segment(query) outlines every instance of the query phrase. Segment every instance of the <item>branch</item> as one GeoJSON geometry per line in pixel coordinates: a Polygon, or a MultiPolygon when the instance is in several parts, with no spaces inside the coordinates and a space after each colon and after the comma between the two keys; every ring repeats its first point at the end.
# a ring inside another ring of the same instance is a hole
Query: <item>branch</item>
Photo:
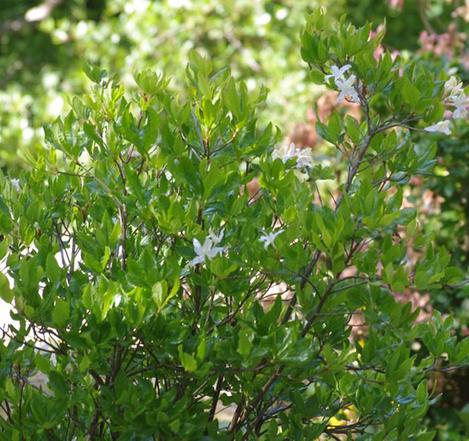
{"type": "Polygon", "coordinates": [[[209,422],[213,421],[216,412],[216,408],[218,401],[220,393],[222,389],[224,377],[223,374],[220,374],[217,380],[216,387],[214,394],[212,403],[209,415],[209,422]]]}

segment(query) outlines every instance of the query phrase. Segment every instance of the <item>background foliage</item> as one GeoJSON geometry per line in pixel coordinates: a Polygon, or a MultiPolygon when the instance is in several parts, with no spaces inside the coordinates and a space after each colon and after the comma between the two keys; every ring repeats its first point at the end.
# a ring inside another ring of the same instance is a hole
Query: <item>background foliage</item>
{"type": "MultiPolygon", "coordinates": [[[[41,127],[67,111],[69,95],[89,90],[90,80],[82,73],[85,61],[92,62],[118,75],[129,92],[137,89],[132,73],[143,68],[163,70],[170,75],[173,89],[186,93],[180,72],[193,48],[198,49],[212,60],[215,69],[229,65],[235,78],[245,80],[249,91],[258,91],[263,84],[271,90],[266,105],[259,111],[260,122],[272,120],[281,127],[285,137],[293,130],[296,123],[305,123],[312,130],[307,112],[325,89],[311,85],[299,51],[299,34],[307,13],[321,5],[326,6],[330,16],[338,17],[345,12],[359,25],[370,19],[378,27],[386,18],[387,32],[383,45],[392,50],[400,50],[403,58],[419,60],[436,74],[453,71],[468,81],[467,43],[457,34],[466,30],[467,2],[461,1],[332,1],[302,1],[187,0],[157,1],[92,0],[54,1],[8,1],[2,3],[0,14],[0,163],[3,169],[13,176],[30,167],[41,148],[44,135],[41,127]],[[46,9],[33,9],[46,4],[46,9]],[[439,35],[432,40],[428,35],[439,35]]],[[[438,167],[423,182],[414,180],[406,184],[409,200],[421,209],[420,221],[425,233],[450,250],[454,264],[467,273],[469,257],[468,224],[469,211],[467,163],[469,159],[468,124],[464,120],[457,125],[455,138],[438,140],[438,167]]],[[[431,423],[439,430],[439,439],[464,439],[467,435],[468,372],[460,371],[440,378],[438,384],[446,394],[430,413],[431,423]]],[[[429,305],[454,317],[457,334],[466,334],[469,314],[469,292],[466,285],[424,290],[418,295],[430,295],[429,305]]],[[[317,144],[314,150],[315,159],[327,165],[340,166],[330,146],[317,144]]]]}

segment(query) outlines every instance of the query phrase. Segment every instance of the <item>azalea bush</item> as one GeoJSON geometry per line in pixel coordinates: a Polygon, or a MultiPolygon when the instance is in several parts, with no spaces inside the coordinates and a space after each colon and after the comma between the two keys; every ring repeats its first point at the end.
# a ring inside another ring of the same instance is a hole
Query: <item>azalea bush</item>
{"type": "Polygon", "coordinates": [[[464,274],[451,263],[451,255],[420,230],[415,208],[403,208],[403,189],[412,176],[429,174],[435,163],[435,141],[465,116],[465,92],[457,79],[435,74],[417,63],[403,63],[386,52],[376,60],[374,55],[385,31],[370,39],[370,26],[355,28],[343,20],[336,22],[319,11],[311,16],[301,36],[301,52],[311,80],[337,91],[339,100],[358,104],[362,117],[358,120],[337,110],[326,123],[317,121],[318,134],[335,150],[340,162],[336,169],[315,161],[312,152],[283,144],[278,128],[258,122],[257,114],[266,101],[266,90],[249,91],[245,83],[234,80],[227,68],[219,69],[193,51],[185,76],[185,93],[174,92],[168,78],[147,70],[134,75],[138,90],[127,91],[116,78],[93,66],[86,73],[94,84],[90,94],[71,98],[71,111],[45,129],[46,143],[32,169],[16,179],[1,176],[0,223],[1,297],[13,306],[12,324],[4,328],[0,352],[0,434],[10,440],[280,440],[289,439],[432,440],[435,434],[422,423],[430,406],[440,398],[427,381],[433,374],[469,364],[469,341],[454,337],[452,319],[436,312],[424,322],[415,323],[420,312],[398,302],[393,293],[410,288],[421,290],[460,284],[464,274]],[[406,259],[409,247],[420,253],[416,263],[406,259]],[[444,119],[445,110],[452,110],[452,119],[444,119]]]}

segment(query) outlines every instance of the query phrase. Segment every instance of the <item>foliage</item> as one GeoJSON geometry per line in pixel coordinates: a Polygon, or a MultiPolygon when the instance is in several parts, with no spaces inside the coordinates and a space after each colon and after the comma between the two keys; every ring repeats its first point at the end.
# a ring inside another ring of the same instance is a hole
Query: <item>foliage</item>
{"type": "MultiPolygon", "coordinates": [[[[1,79],[0,102],[0,166],[15,170],[27,167],[31,156],[39,149],[43,138],[42,126],[68,110],[67,96],[71,93],[83,93],[88,85],[87,79],[82,75],[83,61],[96,63],[113,72],[117,72],[127,88],[135,87],[131,74],[137,70],[152,68],[173,76],[186,62],[189,51],[196,48],[213,61],[217,68],[229,65],[235,77],[246,80],[250,91],[264,85],[270,89],[266,111],[259,114],[263,121],[273,120],[290,129],[293,123],[303,119],[311,99],[318,91],[305,93],[308,83],[298,52],[298,33],[307,12],[327,5],[329,15],[338,16],[347,11],[358,26],[371,19],[375,28],[387,18],[388,35],[384,43],[391,48],[415,49],[422,25],[417,3],[422,6],[428,2],[405,2],[403,12],[395,11],[382,1],[326,0],[258,0],[167,0],[161,1],[139,0],[47,0],[4,0],[0,12],[0,75],[1,79]],[[45,4],[51,5],[42,15],[37,12],[45,4]]],[[[443,0],[432,0],[429,14],[439,20],[436,30],[442,32],[451,18],[450,9],[463,1],[453,1],[450,6],[443,0]]]]}
{"type": "MultiPolygon", "coordinates": [[[[469,313],[469,264],[469,249],[468,245],[469,231],[468,179],[469,143],[469,125],[466,117],[453,126],[452,137],[441,137],[437,142],[438,163],[431,174],[422,182],[413,182],[411,186],[411,199],[417,205],[421,206],[420,221],[425,233],[433,235],[436,242],[451,250],[451,262],[465,274],[466,282],[450,286],[444,286],[426,291],[430,296],[430,302],[437,309],[454,317],[455,333],[461,335],[468,335],[469,313]]],[[[442,400],[429,412],[432,423],[438,431],[438,440],[464,440],[469,436],[467,410],[469,383],[469,371],[464,369],[435,377],[434,381],[442,395],[442,400]]],[[[467,71],[464,66],[464,58],[456,52],[451,58],[442,57],[432,52],[422,52],[415,57],[419,63],[425,64],[426,68],[440,75],[444,72],[453,72],[459,74],[467,81],[467,71]]],[[[421,140],[424,145],[427,141],[421,140]]]]}
{"type": "Polygon", "coordinates": [[[145,69],[134,76],[138,89],[129,91],[100,69],[89,67],[86,73],[94,84],[91,94],[71,99],[71,112],[46,128],[47,149],[41,149],[33,170],[22,173],[19,181],[1,177],[0,246],[12,283],[2,276],[2,299],[14,303],[16,324],[10,325],[0,346],[0,397],[5,418],[0,420],[0,430],[4,439],[71,440],[317,439],[320,435],[332,440],[342,433],[363,440],[431,440],[435,434],[421,423],[436,396],[427,390],[427,377],[447,367],[469,363],[469,340],[458,341],[452,334],[453,320],[436,313],[430,321],[414,325],[418,312],[397,302],[391,292],[407,288],[430,289],[460,282],[461,272],[449,265],[450,253],[419,233],[415,209],[402,209],[403,190],[409,177],[430,172],[435,162],[435,144],[413,143],[414,130],[429,129],[442,118],[445,75],[435,75],[417,63],[394,62],[388,52],[376,61],[374,53],[384,34],[369,39],[370,26],[355,28],[342,19],[339,23],[319,11],[311,16],[301,37],[303,57],[310,67],[310,76],[358,102],[365,118],[359,122],[336,111],[327,124],[317,123],[321,136],[335,146],[348,173],[338,175],[299,150],[278,151],[279,130],[257,121],[257,110],[265,104],[265,90],[249,91],[247,86],[193,51],[186,73],[185,93],[173,92],[166,77],[145,69]],[[368,332],[366,340],[353,339],[350,320],[361,313],[368,332]],[[216,417],[219,404],[234,406],[233,418],[225,428],[216,417]],[[415,265],[405,265],[406,248],[412,245],[423,254],[415,265]],[[339,194],[329,206],[321,187],[329,180],[339,194]],[[250,195],[247,184],[255,177],[260,181],[260,195],[250,195]],[[48,384],[39,388],[33,378],[45,374],[48,384]]]}
{"type": "MultiPolygon", "coordinates": [[[[67,96],[71,93],[83,93],[90,82],[82,74],[83,62],[91,62],[118,74],[128,89],[136,87],[132,74],[136,71],[149,68],[166,73],[178,81],[180,68],[186,64],[189,51],[196,49],[212,60],[218,69],[229,65],[235,77],[246,80],[250,91],[254,91],[263,85],[272,90],[268,98],[268,113],[261,118],[284,123],[302,119],[311,98],[305,92],[306,77],[298,50],[298,35],[308,9],[317,7],[326,1],[296,0],[292,2],[236,0],[160,1],[138,0],[118,0],[98,2],[75,1],[58,3],[47,17],[36,23],[24,22],[20,29],[1,33],[0,51],[6,55],[0,62],[0,71],[4,86],[0,93],[2,135],[0,139],[0,165],[15,169],[27,167],[30,157],[40,146],[42,139],[42,126],[68,110],[67,96]]],[[[0,17],[7,24],[27,15],[28,10],[40,2],[13,1],[14,6],[0,11],[0,17]]],[[[331,7],[331,13],[341,11],[342,1],[331,7]]],[[[173,86],[184,92],[183,84],[179,82],[173,86]]]]}

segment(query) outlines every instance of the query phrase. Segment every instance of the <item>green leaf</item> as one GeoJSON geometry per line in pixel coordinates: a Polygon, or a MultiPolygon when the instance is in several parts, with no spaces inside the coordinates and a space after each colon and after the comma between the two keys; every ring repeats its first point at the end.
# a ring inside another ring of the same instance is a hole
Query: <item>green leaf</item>
{"type": "Polygon", "coordinates": [[[1,272],[0,273],[0,298],[6,302],[7,303],[11,303],[14,297],[14,293],[13,292],[10,288],[9,282],[6,276],[1,272]]]}
{"type": "Polygon", "coordinates": [[[251,352],[252,346],[249,333],[247,329],[241,329],[238,336],[238,345],[237,350],[239,354],[246,358],[248,357],[251,352]]]}
{"type": "Polygon", "coordinates": [[[454,363],[460,363],[466,360],[469,362],[469,337],[465,337],[457,346],[457,349],[455,359],[454,358],[454,363]]]}
{"type": "Polygon", "coordinates": [[[229,110],[232,112],[236,119],[239,119],[241,116],[241,105],[240,98],[238,94],[234,80],[230,79],[227,83],[224,90],[223,97],[225,103],[229,110]]]}
{"type": "Polygon", "coordinates": [[[104,79],[108,76],[106,70],[102,69],[98,66],[91,63],[87,63],[83,66],[83,70],[87,77],[93,82],[98,84],[104,79]]]}
{"type": "Polygon", "coordinates": [[[149,69],[147,69],[134,74],[135,81],[142,91],[149,95],[155,95],[159,93],[167,84],[167,82],[162,75],[159,75],[155,72],[149,69]]]}
{"type": "Polygon", "coordinates": [[[182,345],[179,345],[178,348],[179,358],[183,367],[186,371],[191,373],[196,371],[198,366],[197,361],[193,356],[183,351],[182,345]]]}
{"type": "Polygon", "coordinates": [[[55,306],[52,313],[52,320],[55,325],[60,328],[64,326],[68,322],[70,315],[70,305],[68,301],[61,299],[57,299],[55,306]]]}
{"type": "Polygon", "coordinates": [[[111,251],[109,247],[107,245],[104,250],[104,253],[101,259],[100,266],[101,272],[104,271],[109,261],[111,255],[111,251]]]}
{"type": "Polygon", "coordinates": [[[155,283],[152,288],[152,296],[153,300],[159,309],[163,306],[166,295],[167,287],[166,282],[162,281],[155,283]]]}
{"type": "Polygon", "coordinates": [[[331,142],[335,144],[338,142],[340,133],[342,129],[342,125],[341,120],[337,112],[334,112],[330,118],[328,124],[327,131],[330,138],[331,142]]]}
{"type": "Polygon", "coordinates": [[[401,83],[401,92],[405,102],[413,107],[418,104],[420,97],[420,93],[418,89],[412,84],[407,76],[403,76],[401,83]]]}
{"type": "Polygon", "coordinates": [[[314,68],[312,68],[309,73],[308,78],[315,84],[323,84],[325,75],[319,70],[314,68]]]}
{"type": "Polygon", "coordinates": [[[62,274],[62,270],[58,264],[55,257],[53,253],[50,253],[47,258],[45,268],[46,274],[50,281],[55,284],[60,282],[62,274]]]}
{"type": "Polygon", "coordinates": [[[435,431],[430,431],[423,434],[418,435],[416,439],[416,441],[432,441],[436,435],[437,432],[435,431]]]}
{"type": "Polygon", "coordinates": [[[48,358],[39,354],[36,354],[34,361],[36,366],[38,370],[46,374],[50,373],[51,368],[51,364],[48,358]]]}
{"type": "Polygon", "coordinates": [[[205,359],[207,350],[207,340],[205,335],[201,335],[200,338],[199,343],[197,347],[197,359],[198,361],[202,361],[205,359]]]}
{"type": "Polygon", "coordinates": [[[361,139],[360,127],[356,119],[350,116],[351,115],[346,115],[345,120],[345,125],[347,133],[347,134],[355,145],[358,145],[361,139]]]}

